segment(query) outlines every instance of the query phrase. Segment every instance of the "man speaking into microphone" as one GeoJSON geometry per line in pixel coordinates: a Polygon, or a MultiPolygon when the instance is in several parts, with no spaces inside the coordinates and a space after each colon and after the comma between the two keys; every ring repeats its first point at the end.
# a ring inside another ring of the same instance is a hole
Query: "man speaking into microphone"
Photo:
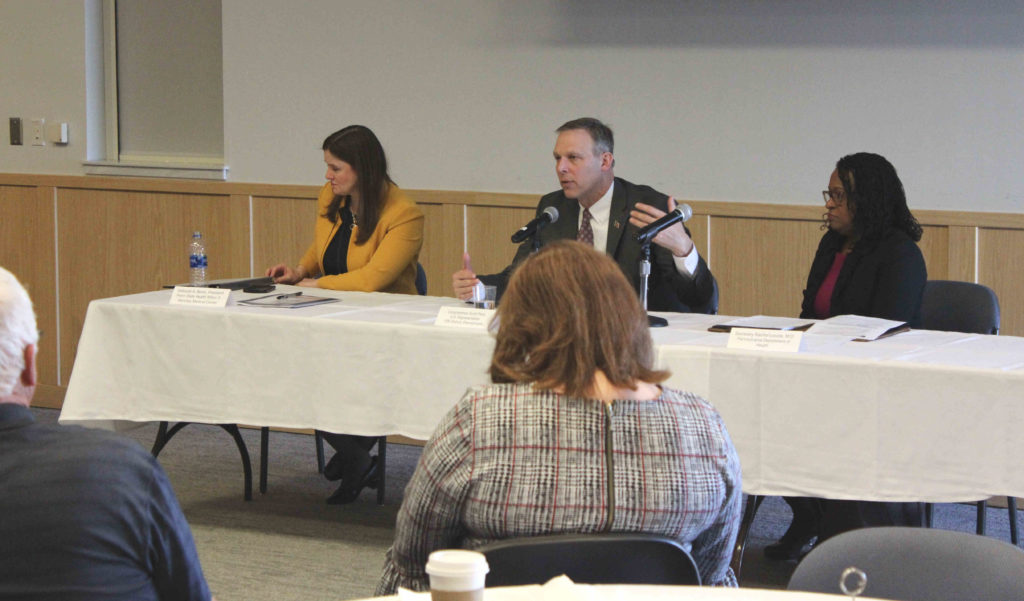
{"type": "MultiPolygon", "coordinates": [[[[477,282],[496,286],[499,301],[512,270],[534,250],[554,240],[575,239],[591,245],[613,257],[639,294],[641,247],[636,235],[643,229],[677,208],[674,199],[643,185],[636,185],[614,176],[614,141],[611,129],[595,118],[580,118],[568,122],[558,128],[554,152],[555,168],[561,189],[541,197],[536,213],[537,217],[516,234],[522,239],[521,231],[529,234],[519,247],[511,264],[499,274],[478,275],[473,272],[468,254],[463,257],[463,268],[453,274],[453,290],[458,299],[469,299],[477,282]]],[[[692,312],[704,310],[713,293],[713,278],[703,258],[699,256],[688,231],[680,220],[663,229],[651,239],[651,272],[648,284],[648,309],[654,311],[692,312]]]]}

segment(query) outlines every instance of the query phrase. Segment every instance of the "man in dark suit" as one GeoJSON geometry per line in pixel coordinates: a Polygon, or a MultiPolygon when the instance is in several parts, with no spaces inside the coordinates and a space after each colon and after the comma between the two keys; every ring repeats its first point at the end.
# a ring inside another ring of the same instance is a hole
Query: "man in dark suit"
{"type": "MultiPolygon", "coordinates": [[[[675,200],[647,186],[636,185],[614,176],[613,135],[611,130],[597,119],[581,118],[570,121],[559,127],[554,152],[556,171],[562,190],[542,196],[535,213],[539,216],[550,206],[558,210],[558,219],[537,234],[540,247],[553,240],[576,239],[591,244],[614,258],[639,293],[641,249],[635,235],[643,227],[675,209],[675,200]]],[[[648,284],[648,306],[649,310],[685,312],[704,310],[713,293],[713,278],[704,260],[699,255],[687,230],[680,222],[657,234],[651,246],[651,272],[648,284]]],[[[514,268],[532,252],[533,244],[529,239],[520,245],[511,265],[498,274],[477,276],[471,268],[468,254],[463,257],[464,268],[453,274],[453,290],[458,299],[469,299],[478,283],[496,286],[499,299],[514,268]]]]}

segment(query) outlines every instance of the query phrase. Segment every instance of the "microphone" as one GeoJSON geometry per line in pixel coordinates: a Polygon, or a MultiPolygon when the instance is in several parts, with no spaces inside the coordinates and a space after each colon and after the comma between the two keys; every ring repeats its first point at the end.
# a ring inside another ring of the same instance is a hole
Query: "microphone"
{"type": "Polygon", "coordinates": [[[645,226],[639,231],[636,237],[637,241],[642,245],[647,244],[660,232],[678,222],[684,222],[688,220],[692,217],[692,210],[690,206],[686,204],[679,204],[676,209],[668,213],[664,216],[645,226]]]}
{"type": "Polygon", "coordinates": [[[556,222],[559,217],[559,213],[557,209],[553,207],[548,207],[543,210],[541,215],[532,220],[514,233],[511,237],[511,242],[515,243],[519,243],[536,234],[545,225],[556,222]]]}

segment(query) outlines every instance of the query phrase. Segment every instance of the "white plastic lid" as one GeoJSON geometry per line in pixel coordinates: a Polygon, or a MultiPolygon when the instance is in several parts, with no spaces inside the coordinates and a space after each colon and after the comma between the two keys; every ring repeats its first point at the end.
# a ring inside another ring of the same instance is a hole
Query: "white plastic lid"
{"type": "Polygon", "coordinates": [[[430,553],[426,567],[427,573],[431,575],[459,577],[460,576],[475,574],[486,574],[489,570],[486,558],[482,553],[466,550],[441,550],[430,553]]]}

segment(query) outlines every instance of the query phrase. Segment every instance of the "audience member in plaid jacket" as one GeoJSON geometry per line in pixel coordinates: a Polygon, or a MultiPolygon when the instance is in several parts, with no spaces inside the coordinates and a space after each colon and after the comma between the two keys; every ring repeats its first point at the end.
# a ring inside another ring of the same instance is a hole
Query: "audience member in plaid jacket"
{"type": "Polygon", "coordinates": [[[570,532],[642,532],[670,536],[690,546],[705,585],[737,585],[729,563],[741,516],[740,462],[720,416],[710,404],[696,395],[657,385],[669,377],[669,372],[653,369],[653,351],[646,316],[625,276],[610,257],[576,242],[564,241],[549,245],[519,266],[496,313],[497,339],[490,372],[494,384],[469,390],[436,428],[407,488],[377,594],[393,594],[398,586],[427,591],[426,560],[431,551],[447,548],[474,548],[496,539],[570,532]]]}

